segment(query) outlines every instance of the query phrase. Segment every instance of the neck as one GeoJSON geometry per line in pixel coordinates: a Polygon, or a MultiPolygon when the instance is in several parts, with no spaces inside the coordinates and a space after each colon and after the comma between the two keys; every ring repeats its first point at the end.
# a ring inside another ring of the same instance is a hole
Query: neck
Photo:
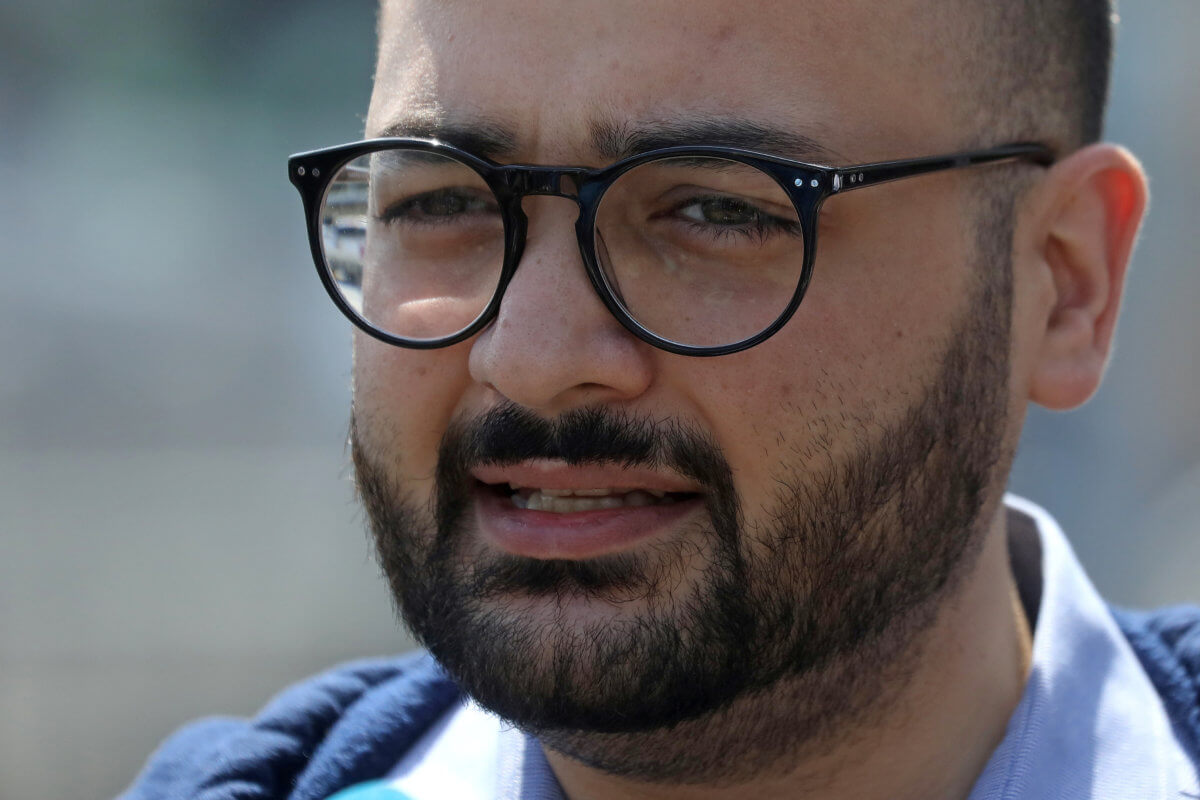
{"type": "MultiPolygon", "coordinates": [[[[1004,734],[1009,717],[1019,700],[1030,668],[1030,632],[1021,609],[1008,559],[1003,505],[994,516],[977,559],[939,604],[936,620],[885,667],[888,674],[862,712],[844,717],[851,722],[808,742],[801,752],[789,752],[772,759],[772,766],[721,784],[647,784],[591,767],[556,750],[557,742],[543,740],[548,760],[569,798],[579,800],[619,797],[641,800],[720,800],[756,796],[779,798],[854,798],[858,800],[960,800],[966,796],[1004,734]]],[[[660,747],[666,736],[697,755],[751,729],[767,737],[775,724],[787,724],[790,695],[815,689],[811,680],[800,685],[779,686],[755,696],[741,699],[717,716],[682,723],[667,731],[624,736],[630,749],[642,745],[660,747]]]]}

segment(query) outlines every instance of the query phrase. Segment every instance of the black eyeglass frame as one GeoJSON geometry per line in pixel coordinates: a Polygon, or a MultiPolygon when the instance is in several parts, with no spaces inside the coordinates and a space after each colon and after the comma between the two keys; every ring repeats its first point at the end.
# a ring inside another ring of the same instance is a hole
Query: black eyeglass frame
{"type": "Polygon", "coordinates": [[[392,137],[360,141],[296,154],[288,158],[289,178],[302,195],[310,246],[319,277],[333,302],[360,329],[383,342],[412,349],[433,349],[465,341],[486,327],[497,315],[504,294],[519,265],[525,242],[528,222],[520,203],[527,196],[546,195],[574,199],[581,209],[574,226],[586,274],[605,306],[625,328],[643,341],[671,353],[692,356],[716,356],[736,353],[765,341],[787,323],[801,303],[812,276],[815,259],[818,214],[824,201],[834,195],[886,182],[963,167],[1022,160],[1049,167],[1056,159],[1053,150],[1042,144],[1025,142],[945,155],[835,167],[802,162],[745,149],[717,146],[683,146],[662,148],[639,153],[602,168],[497,163],[436,140],[392,137]],[[713,157],[746,164],[771,176],[790,198],[800,221],[804,247],[802,271],[789,303],[769,327],[746,339],[720,346],[694,346],[664,338],[644,327],[624,308],[608,281],[595,253],[595,222],[600,202],[611,185],[626,172],[652,161],[688,157],[713,157]],[[406,149],[442,155],[470,167],[482,177],[495,195],[502,215],[505,235],[504,262],[494,295],[484,310],[465,328],[449,336],[436,339],[412,339],[396,336],[371,324],[350,306],[337,288],[325,258],[321,235],[321,207],[330,181],[340,168],[355,158],[388,149],[406,149]]]}

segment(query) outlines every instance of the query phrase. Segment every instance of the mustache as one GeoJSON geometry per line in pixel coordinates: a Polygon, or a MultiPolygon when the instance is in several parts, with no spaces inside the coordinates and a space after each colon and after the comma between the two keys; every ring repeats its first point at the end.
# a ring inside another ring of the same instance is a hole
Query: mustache
{"type": "Polygon", "coordinates": [[[520,406],[506,402],[473,418],[453,421],[443,436],[439,449],[437,483],[444,487],[461,485],[475,466],[502,466],[536,459],[559,460],[571,465],[607,463],[623,466],[673,470],[712,491],[732,491],[732,472],[720,448],[710,436],[695,427],[672,420],[661,421],[610,408],[590,407],[569,410],[550,420],[520,406]]]}

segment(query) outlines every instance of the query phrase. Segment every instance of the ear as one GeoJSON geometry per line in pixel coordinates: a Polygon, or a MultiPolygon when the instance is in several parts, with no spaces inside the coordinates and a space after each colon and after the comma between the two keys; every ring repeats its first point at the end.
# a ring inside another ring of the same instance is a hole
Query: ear
{"type": "Polygon", "coordinates": [[[1030,399],[1050,409],[1064,410],[1083,404],[1098,388],[1110,353],[1127,267],[1148,199],[1145,174],[1136,159],[1122,147],[1098,143],[1081,149],[1055,165],[1029,199],[1032,240],[1024,243],[1038,282],[1046,288],[1035,320],[1024,320],[1037,326],[1030,363],[1029,385],[1030,399]]]}

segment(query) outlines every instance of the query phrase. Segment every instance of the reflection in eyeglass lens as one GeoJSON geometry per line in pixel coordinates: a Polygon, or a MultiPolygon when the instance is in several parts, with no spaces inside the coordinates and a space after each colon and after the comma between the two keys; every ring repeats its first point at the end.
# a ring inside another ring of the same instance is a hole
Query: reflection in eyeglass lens
{"type": "Polygon", "coordinates": [[[503,222],[492,191],[474,170],[446,156],[426,152],[393,150],[379,152],[353,160],[336,174],[327,193],[326,210],[337,196],[353,197],[355,202],[350,216],[361,231],[362,245],[356,254],[337,247],[339,239],[325,242],[326,262],[341,294],[362,317],[380,329],[404,338],[433,339],[449,336],[469,326],[487,306],[495,292],[503,266],[504,240],[503,222]]]}

